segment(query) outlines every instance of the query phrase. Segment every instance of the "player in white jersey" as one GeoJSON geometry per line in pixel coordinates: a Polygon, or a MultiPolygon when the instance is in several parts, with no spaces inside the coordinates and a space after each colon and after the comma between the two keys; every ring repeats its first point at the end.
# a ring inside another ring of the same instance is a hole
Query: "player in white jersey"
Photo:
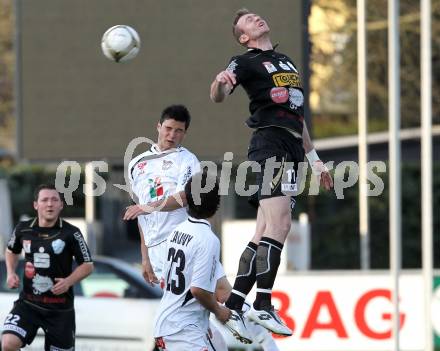
{"type": "Polygon", "coordinates": [[[207,335],[209,324],[209,312],[213,313],[220,322],[224,323],[231,317],[231,311],[217,302],[214,293],[216,288],[220,253],[220,244],[218,239],[211,229],[210,223],[206,219],[214,215],[219,205],[218,181],[209,192],[197,192],[201,196],[197,199],[194,195],[194,188],[205,188],[208,175],[204,172],[196,175],[189,180],[185,187],[185,192],[188,208],[189,218],[174,229],[168,240],[166,261],[164,265],[165,279],[164,294],[162,298],[156,318],[154,335],[156,339],[156,346],[163,351],[178,351],[182,350],[207,351],[209,346],[207,335]]]}
{"type": "MultiPolygon", "coordinates": [[[[166,255],[166,239],[177,225],[187,218],[184,186],[188,179],[200,169],[197,157],[181,145],[191,120],[188,110],[183,105],[173,105],[164,109],[157,126],[158,136],[157,143],[144,153],[136,157],[129,163],[128,176],[132,190],[138,201],[137,205],[129,206],[126,210],[123,219],[127,220],[137,218],[141,238],[142,272],[147,282],[154,283],[159,283],[159,278],[163,276],[162,268],[166,255]]],[[[218,337],[212,340],[217,346],[218,351],[226,350],[226,347],[219,347],[225,343],[220,334],[214,330],[212,332],[218,337]]]]}
{"type": "Polygon", "coordinates": [[[149,150],[137,156],[129,163],[128,174],[132,190],[138,199],[138,205],[129,206],[124,215],[124,220],[137,218],[141,236],[141,246],[143,275],[147,281],[157,283],[162,274],[161,270],[165,256],[166,239],[174,228],[187,218],[184,187],[191,175],[197,173],[200,169],[197,157],[181,145],[189,126],[191,117],[187,109],[181,105],[173,105],[164,109],[157,126],[158,136],[157,143],[151,146],[149,150]]]}
{"type": "MultiPolygon", "coordinates": [[[[164,109],[157,127],[158,135],[157,143],[147,151],[137,156],[129,163],[128,174],[132,190],[138,199],[138,205],[129,206],[124,215],[124,220],[138,218],[141,241],[142,269],[144,278],[151,283],[158,283],[163,274],[162,267],[167,254],[166,249],[166,239],[177,225],[185,220],[188,216],[185,209],[186,201],[184,187],[188,179],[200,169],[199,163],[195,155],[180,145],[185,137],[191,118],[186,108],[181,105],[173,105],[164,109]]],[[[231,320],[230,323],[235,323],[233,334],[242,341],[248,341],[249,336],[246,332],[242,317],[238,316],[237,320],[231,320]]],[[[231,287],[225,276],[220,263],[217,287],[229,296],[231,287]]],[[[211,340],[217,351],[226,350],[221,336],[212,325],[213,336],[211,340]]],[[[272,346],[263,349],[266,351],[277,350],[271,335],[262,331],[252,331],[253,336],[265,334],[272,346]]]]}

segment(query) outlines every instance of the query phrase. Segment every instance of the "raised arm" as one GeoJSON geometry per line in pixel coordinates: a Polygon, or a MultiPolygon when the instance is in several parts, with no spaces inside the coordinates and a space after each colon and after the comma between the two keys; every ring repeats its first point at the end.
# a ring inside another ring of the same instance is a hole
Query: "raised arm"
{"type": "Polygon", "coordinates": [[[211,100],[216,103],[223,102],[229,94],[236,83],[236,75],[229,70],[224,70],[217,74],[216,78],[214,80],[211,85],[210,96],[211,100]]]}

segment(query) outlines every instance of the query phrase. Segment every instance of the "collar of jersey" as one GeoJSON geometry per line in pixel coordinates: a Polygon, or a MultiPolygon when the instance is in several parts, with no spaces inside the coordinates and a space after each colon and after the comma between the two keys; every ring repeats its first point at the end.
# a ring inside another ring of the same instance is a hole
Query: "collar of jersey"
{"type": "Polygon", "coordinates": [[[275,44],[272,49],[267,50],[263,50],[259,48],[254,48],[251,47],[246,51],[251,52],[271,52],[275,51],[275,50],[278,46],[280,44],[275,44]]]}
{"type": "Polygon", "coordinates": [[[195,218],[191,216],[188,216],[188,220],[189,219],[194,222],[197,222],[206,224],[210,226],[211,228],[211,224],[209,223],[210,222],[204,219],[201,219],[195,218]]]}
{"type": "Polygon", "coordinates": [[[159,154],[170,153],[177,151],[178,151],[182,148],[181,147],[179,144],[176,148],[173,148],[163,151],[160,150],[157,144],[153,144],[150,149],[151,152],[155,154],[159,154]]]}
{"type": "MultiPolygon", "coordinates": [[[[53,227],[49,227],[52,228],[62,228],[62,220],[60,216],[56,222],[53,227]]],[[[38,220],[38,216],[37,218],[36,216],[30,224],[29,227],[34,227],[39,226],[38,220]]]]}

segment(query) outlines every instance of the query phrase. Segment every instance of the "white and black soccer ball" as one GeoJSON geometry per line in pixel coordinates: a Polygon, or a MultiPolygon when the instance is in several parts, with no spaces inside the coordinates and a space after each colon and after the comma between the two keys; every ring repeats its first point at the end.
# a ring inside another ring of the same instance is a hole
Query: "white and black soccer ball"
{"type": "Polygon", "coordinates": [[[103,35],[101,43],[101,47],[104,55],[109,59],[115,62],[123,62],[128,61],[136,57],[140,49],[140,38],[137,32],[132,27],[125,25],[117,25],[108,29],[103,35]]]}

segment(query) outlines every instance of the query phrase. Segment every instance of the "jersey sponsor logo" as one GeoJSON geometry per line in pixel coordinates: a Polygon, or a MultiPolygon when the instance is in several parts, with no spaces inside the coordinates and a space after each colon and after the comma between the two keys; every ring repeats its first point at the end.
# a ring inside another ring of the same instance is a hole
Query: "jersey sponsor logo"
{"type": "Polygon", "coordinates": [[[59,239],[56,240],[52,242],[52,247],[55,254],[60,254],[63,250],[65,246],[65,242],[63,240],[59,239]]]}
{"type": "Polygon", "coordinates": [[[302,91],[298,89],[290,88],[289,89],[289,96],[290,108],[295,109],[299,107],[303,106],[304,102],[304,97],[302,91]]]}
{"type": "Polygon", "coordinates": [[[45,248],[41,247],[39,249],[40,252],[36,253],[34,253],[33,258],[33,262],[35,267],[38,268],[49,268],[50,266],[50,256],[48,253],[44,253],[44,249],[45,248]]]}
{"type": "Polygon", "coordinates": [[[53,287],[53,283],[50,277],[44,276],[42,276],[38,274],[36,274],[32,281],[32,283],[33,291],[35,295],[39,295],[48,291],[53,287]]]}
{"type": "Polygon", "coordinates": [[[236,68],[238,65],[236,61],[237,60],[232,60],[229,64],[227,68],[225,69],[231,72],[234,72],[236,68]]]}
{"type": "Polygon", "coordinates": [[[288,64],[284,63],[281,61],[279,61],[279,66],[283,69],[288,71],[292,70],[290,66],[288,64]]]}
{"type": "Polygon", "coordinates": [[[297,69],[295,67],[291,62],[287,61],[287,66],[288,64],[291,68],[291,69],[297,73],[299,73],[297,69]]]}
{"type": "Polygon", "coordinates": [[[212,259],[212,264],[210,278],[211,283],[213,279],[214,279],[217,265],[217,259],[215,255],[214,255],[212,259]]]}
{"type": "Polygon", "coordinates": [[[15,228],[9,240],[8,245],[9,248],[13,248],[15,244],[16,240],[16,231],[15,228]]]}
{"type": "Polygon", "coordinates": [[[27,253],[31,253],[31,240],[23,240],[23,248],[26,254],[27,253]]]}
{"type": "Polygon", "coordinates": [[[182,185],[186,185],[186,184],[191,176],[192,174],[192,170],[190,166],[188,166],[183,178],[182,185]]]}
{"type": "Polygon", "coordinates": [[[173,164],[173,162],[171,161],[163,160],[162,166],[162,170],[166,170],[170,169],[173,164]]]}
{"type": "Polygon", "coordinates": [[[91,262],[91,258],[85,242],[83,237],[80,232],[79,233],[78,231],[73,234],[74,237],[77,241],[80,248],[81,253],[85,262],[91,262]]]}
{"type": "Polygon", "coordinates": [[[147,161],[143,161],[143,162],[138,163],[136,166],[139,171],[137,175],[141,175],[145,173],[145,166],[147,165],[147,161]]]}
{"type": "Polygon", "coordinates": [[[15,332],[22,336],[23,338],[26,337],[27,332],[22,328],[12,324],[5,324],[3,327],[3,331],[7,331],[6,330],[15,332]]]}
{"type": "Polygon", "coordinates": [[[277,68],[270,62],[264,62],[262,63],[268,72],[268,73],[272,73],[277,71],[277,68]]]}
{"type": "Polygon", "coordinates": [[[35,269],[34,265],[30,262],[26,262],[25,267],[25,271],[24,271],[26,278],[31,279],[35,276],[35,269]]]}
{"type": "Polygon", "coordinates": [[[147,161],[142,161],[144,162],[140,162],[137,164],[137,168],[141,170],[143,170],[147,164],[147,161]]]}
{"type": "Polygon", "coordinates": [[[289,94],[287,89],[283,87],[275,87],[277,88],[272,88],[270,92],[271,99],[276,103],[286,103],[289,98],[289,94]]]}
{"type": "Polygon", "coordinates": [[[277,87],[291,86],[292,87],[301,87],[301,82],[300,77],[298,73],[277,73],[272,76],[274,82],[277,87]]]}

